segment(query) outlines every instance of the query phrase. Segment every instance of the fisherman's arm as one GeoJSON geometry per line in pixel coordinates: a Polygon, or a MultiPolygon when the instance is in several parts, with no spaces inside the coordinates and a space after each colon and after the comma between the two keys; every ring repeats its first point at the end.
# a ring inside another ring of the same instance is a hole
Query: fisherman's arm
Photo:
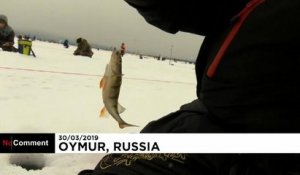
{"type": "Polygon", "coordinates": [[[77,47],[77,48],[74,52],[74,53],[72,54],[77,55],[82,51],[83,47],[82,42],[80,42],[77,47]]]}
{"type": "Polygon", "coordinates": [[[2,46],[9,47],[14,45],[14,43],[12,42],[6,42],[2,44],[2,46]]]}
{"type": "Polygon", "coordinates": [[[15,34],[13,30],[12,30],[8,38],[8,43],[11,43],[13,46],[14,42],[15,34]]]}
{"type": "Polygon", "coordinates": [[[240,11],[246,4],[250,0],[183,0],[175,0],[171,1],[163,0],[159,1],[147,0],[124,0],[129,4],[137,9],[140,14],[145,18],[147,22],[163,30],[171,33],[175,33],[179,31],[189,32],[202,35],[206,35],[215,28],[219,26],[230,22],[230,19],[240,11]]]}
{"type": "Polygon", "coordinates": [[[8,38],[7,36],[5,41],[2,41],[0,42],[1,46],[10,47],[8,46],[13,46],[14,44],[14,40],[15,34],[13,30],[12,30],[9,35],[8,38]]]}
{"type": "Polygon", "coordinates": [[[73,55],[78,55],[79,53],[79,48],[78,48],[74,51],[73,55]]]}

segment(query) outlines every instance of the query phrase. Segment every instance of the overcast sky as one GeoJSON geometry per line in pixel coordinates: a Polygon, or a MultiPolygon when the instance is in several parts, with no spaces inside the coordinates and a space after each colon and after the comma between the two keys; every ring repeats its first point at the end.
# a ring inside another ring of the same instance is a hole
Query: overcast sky
{"type": "Polygon", "coordinates": [[[109,47],[114,46],[119,47],[121,42],[125,42],[129,51],[158,55],[170,56],[171,54],[175,57],[182,59],[195,59],[198,53],[203,38],[199,36],[180,32],[175,35],[167,33],[149,24],[139,15],[137,11],[122,0],[0,0],[0,14],[4,14],[8,16],[9,20],[9,24],[17,32],[27,33],[33,35],[56,39],[68,39],[73,42],[79,37],[85,38],[91,43],[109,47]]]}

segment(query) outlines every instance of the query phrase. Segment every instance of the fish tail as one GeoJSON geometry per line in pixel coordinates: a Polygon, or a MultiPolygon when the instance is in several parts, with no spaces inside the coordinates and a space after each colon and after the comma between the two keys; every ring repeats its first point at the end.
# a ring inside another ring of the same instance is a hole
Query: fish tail
{"type": "Polygon", "coordinates": [[[131,124],[125,123],[127,122],[121,122],[123,123],[119,123],[119,127],[122,129],[126,127],[139,127],[139,126],[131,124]]]}

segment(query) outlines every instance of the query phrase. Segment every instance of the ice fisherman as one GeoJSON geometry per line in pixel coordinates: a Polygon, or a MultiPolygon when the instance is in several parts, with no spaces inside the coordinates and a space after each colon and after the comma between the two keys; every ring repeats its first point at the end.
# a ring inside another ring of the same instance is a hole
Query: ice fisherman
{"type": "Polygon", "coordinates": [[[91,47],[87,40],[83,38],[78,38],[76,41],[76,42],[78,46],[76,50],[74,51],[74,55],[78,55],[85,56],[92,58],[93,54],[91,47]]]}
{"type": "Polygon", "coordinates": [[[24,37],[21,35],[19,35],[17,36],[18,40],[18,52],[25,55],[33,55],[31,56],[36,57],[35,53],[32,48],[32,40],[31,40],[29,35],[25,35],[24,37]]]}
{"type": "MultiPolygon", "coordinates": [[[[145,18],[147,22],[169,33],[175,33],[179,31],[188,32],[205,37],[196,61],[197,93],[198,98],[193,102],[183,105],[181,109],[149,124],[140,132],[145,133],[279,133],[300,132],[300,7],[300,0],[177,0],[172,2],[165,0],[158,1],[148,0],[125,0],[132,6],[145,18]]],[[[300,174],[300,154],[163,154],[159,155],[155,154],[109,154],[100,160],[95,169],[82,171],[79,175],[132,175],[136,174],[151,175],[284,175],[300,174]]]]}
{"type": "Polygon", "coordinates": [[[6,51],[17,52],[17,49],[13,46],[14,44],[14,39],[15,35],[14,31],[8,24],[8,19],[6,15],[0,14],[0,49],[1,47],[3,51],[6,51]]]}
{"type": "Polygon", "coordinates": [[[69,48],[69,42],[66,38],[66,40],[64,40],[63,45],[65,48],[69,48]]]}

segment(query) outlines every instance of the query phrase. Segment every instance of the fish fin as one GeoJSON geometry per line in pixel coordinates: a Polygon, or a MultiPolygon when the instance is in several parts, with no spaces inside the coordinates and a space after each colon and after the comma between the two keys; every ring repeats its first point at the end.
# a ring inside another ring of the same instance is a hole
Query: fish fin
{"type": "Polygon", "coordinates": [[[120,115],[122,113],[127,109],[118,103],[118,111],[120,115]]]}
{"type": "Polygon", "coordinates": [[[122,129],[126,127],[139,127],[139,126],[126,123],[126,122],[122,123],[119,123],[119,127],[122,129]]]}
{"type": "Polygon", "coordinates": [[[108,64],[107,64],[105,69],[105,73],[99,84],[100,89],[104,88],[105,82],[107,78],[107,74],[109,74],[110,68],[108,64]]]}
{"type": "Polygon", "coordinates": [[[105,82],[104,77],[103,77],[100,82],[99,85],[99,86],[101,90],[104,86],[105,82]]]}
{"type": "Polygon", "coordinates": [[[104,85],[104,82],[103,77],[100,81],[99,86],[100,89],[102,89],[104,85]]]}
{"type": "Polygon", "coordinates": [[[99,117],[101,118],[108,117],[108,113],[106,108],[104,106],[101,110],[99,117]]]}

